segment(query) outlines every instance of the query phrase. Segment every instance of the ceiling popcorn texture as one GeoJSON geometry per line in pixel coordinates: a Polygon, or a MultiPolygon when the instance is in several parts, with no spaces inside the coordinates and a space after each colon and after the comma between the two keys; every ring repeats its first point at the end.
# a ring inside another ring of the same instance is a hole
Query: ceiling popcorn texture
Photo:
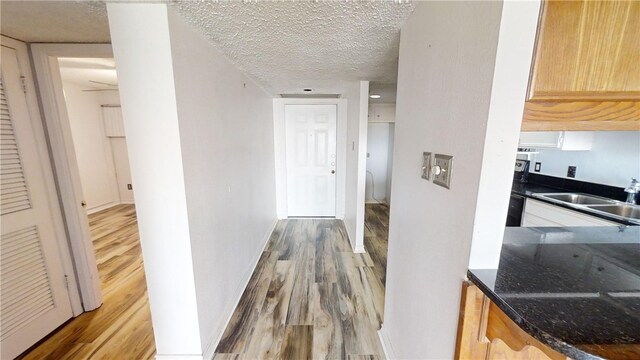
{"type": "Polygon", "coordinates": [[[53,43],[66,42],[89,43],[110,43],[110,37],[106,7],[104,2],[80,0],[68,1],[9,1],[3,0],[0,4],[0,30],[2,34],[25,42],[49,42],[53,43]]]}
{"type": "Polygon", "coordinates": [[[317,93],[341,92],[348,82],[362,80],[385,84],[395,84],[397,75],[397,60],[400,28],[415,6],[411,3],[388,1],[330,1],[234,2],[185,1],[171,3],[181,15],[222,51],[230,60],[254,78],[271,93],[301,93],[303,88],[310,87],[317,93]]]}
{"type": "MultiPolygon", "coordinates": [[[[355,80],[368,80],[375,84],[396,84],[399,35],[401,26],[414,8],[414,3],[403,1],[194,1],[161,0],[148,2],[168,2],[188,22],[237,66],[247,73],[272,94],[301,93],[303,88],[312,88],[315,93],[341,93],[355,80]]],[[[104,1],[73,0],[69,1],[2,1],[0,25],[3,34],[26,42],[50,42],[105,43],[110,41],[107,13],[104,1]]],[[[121,1],[142,2],[132,0],[121,1]]]]}

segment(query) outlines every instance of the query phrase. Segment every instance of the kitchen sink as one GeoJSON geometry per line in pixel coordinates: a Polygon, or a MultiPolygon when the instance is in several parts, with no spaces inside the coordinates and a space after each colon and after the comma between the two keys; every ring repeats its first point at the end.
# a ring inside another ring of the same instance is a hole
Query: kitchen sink
{"type": "Polygon", "coordinates": [[[640,206],[636,206],[623,204],[614,204],[612,205],[600,205],[586,206],[589,208],[594,210],[603,212],[611,214],[617,216],[631,219],[640,220],[640,206]]]}
{"type": "Polygon", "coordinates": [[[572,204],[583,205],[592,205],[615,204],[616,201],[596,196],[584,194],[568,193],[549,193],[547,194],[538,194],[540,197],[572,204]]]}

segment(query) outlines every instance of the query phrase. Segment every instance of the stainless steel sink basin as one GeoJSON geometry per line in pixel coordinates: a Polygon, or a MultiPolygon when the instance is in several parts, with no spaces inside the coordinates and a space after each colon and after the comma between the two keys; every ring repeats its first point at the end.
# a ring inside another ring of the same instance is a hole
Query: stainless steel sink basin
{"type": "Polygon", "coordinates": [[[548,194],[538,194],[540,197],[572,204],[583,205],[613,204],[616,201],[596,196],[584,194],[570,193],[550,193],[548,194]]]}
{"type": "Polygon", "coordinates": [[[586,206],[589,208],[595,210],[604,212],[621,217],[631,219],[640,220],[640,206],[636,206],[623,204],[615,204],[611,205],[600,205],[586,206]]]}

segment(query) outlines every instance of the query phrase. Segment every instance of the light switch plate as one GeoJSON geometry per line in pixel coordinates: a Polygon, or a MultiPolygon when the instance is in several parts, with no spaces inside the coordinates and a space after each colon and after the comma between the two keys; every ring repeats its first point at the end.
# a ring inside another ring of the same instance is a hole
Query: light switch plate
{"type": "Polygon", "coordinates": [[[453,156],[446,155],[440,154],[435,154],[435,158],[434,163],[433,170],[434,177],[433,182],[438,185],[442,186],[448,189],[450,188],[450,183],[452,172],[453,156]]]}
{"type": "Polygon", "coordinates": [[[426,180],[430,180],[431,168],[432,159],[431,152],[423,152],[423,153],[422,173],[421,178],[426,180]]]}

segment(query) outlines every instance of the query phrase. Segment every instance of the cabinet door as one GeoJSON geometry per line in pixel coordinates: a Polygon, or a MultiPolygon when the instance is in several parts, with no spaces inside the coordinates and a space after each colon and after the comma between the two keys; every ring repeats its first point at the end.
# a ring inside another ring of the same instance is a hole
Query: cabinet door
{"type": "Polygon", "coordinates": [[[530,100],[577,100],[581,99],[616,100],[638,100],[640,96],[640,20],[640,1],[546,1],[543,9],[535,58],[533,77],[530,92],[530,100]]]}
{"type": "Polygon", "coordinates": [[[544,1],[540,21],[528,96],[523,116],[522,131],[548,131],[567,130],[582,131],[605,130],[640,130],[640,20],[640,1],[544,1]]]}
{"type": "Polygon", "coordinates": [[[567,209],[559,206],[553,205],[540,201],[531,199],[527,199],[525,205],[522,223],[522,227],[554,227],[577,226],[616,226],[620,224],[613,222],[601,219],[597,217],[584,214],[580,212],[567,209]]]}

